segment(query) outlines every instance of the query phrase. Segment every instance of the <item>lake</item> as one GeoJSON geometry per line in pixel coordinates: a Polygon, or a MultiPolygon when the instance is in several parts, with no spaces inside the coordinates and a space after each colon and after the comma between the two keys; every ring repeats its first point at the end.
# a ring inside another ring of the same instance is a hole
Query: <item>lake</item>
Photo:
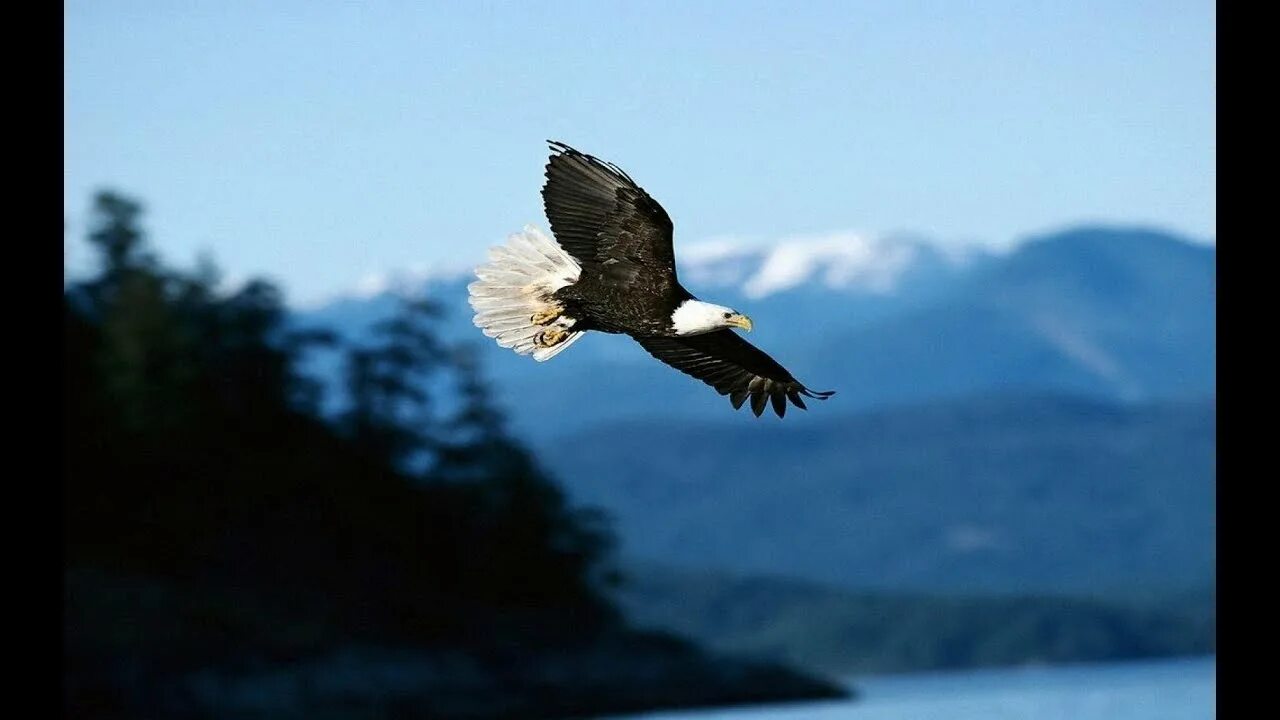
{"type": "Polygon", "coordinates": [[[1159,661],[861,677],[849,681],[863,693],[857,700],[715,710],[662,712],[625,716],[631,720],[919,720],[1203,720],[1216,717],[1216,657],[1159,661]]]}

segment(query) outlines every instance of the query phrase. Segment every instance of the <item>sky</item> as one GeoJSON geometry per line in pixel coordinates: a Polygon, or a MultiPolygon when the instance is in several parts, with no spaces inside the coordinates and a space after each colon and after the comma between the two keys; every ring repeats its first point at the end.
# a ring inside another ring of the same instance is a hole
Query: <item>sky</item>
{"type": "Polygon", "coordinates": [[[758,243],[802,235],[912,233],[949,243],[1007,247],[1025,236],[1084,222],[1154,225],[1216,243],[1216,20],[1214,2],[957,2],[293,2],[143,2],[68,0],[64,7],[64,258],[71,274],[92,267],[85,235],[92,193],[108,187],[142,200],[150,243],[168,263],[191,266],[202,253],[216,259],[230,283],[260,275],[280,283],[293,304],[313,304],[387,273],[457,271],[481,262],[485,249],[530,222],[546,228],[539,192],[550,138],[619,164],[663,205],[675,221],[677,249],[702,241],[758,243]]]}

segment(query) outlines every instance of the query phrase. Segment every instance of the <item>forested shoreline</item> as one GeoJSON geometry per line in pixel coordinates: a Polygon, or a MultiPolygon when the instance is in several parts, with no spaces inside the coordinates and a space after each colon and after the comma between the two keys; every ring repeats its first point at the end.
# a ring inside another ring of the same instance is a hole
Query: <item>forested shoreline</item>
{"type": "Polygon", "coordinates": [[[141,226],[142,205],[106,191],[96,197],[88,240],[101,262],[94,277],[68,284],[64,294],[65,704],[76,716],[129,717],[141,712],[184,717],[316,716],[319,711],[387,717],[546,717],[661,707],[839,695],[838,687],[775,666],[713,657],[675,636],[632,630],[606,593],[617,580],[607,519],[589,508],[573,507],[525,447],[507,433],[470,348],[443,344],[432,330],[440,309],[412,298],[365,343],[344,347],[348,406],[333,420],[319,417],[323,388],[297,370],[304,349],[340,342],[323,328],[288,329],[282,291],[261,279],[224,292],[216,266],[206,259],[191,273],[168,267],[148,249],[141,226]]]}

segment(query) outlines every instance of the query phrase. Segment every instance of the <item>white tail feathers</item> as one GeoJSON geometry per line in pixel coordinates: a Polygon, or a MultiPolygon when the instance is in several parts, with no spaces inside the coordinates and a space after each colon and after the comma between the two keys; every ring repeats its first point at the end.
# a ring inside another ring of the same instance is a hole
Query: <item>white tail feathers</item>
{"type": "Polygon", "coordinates": [[[553,297],[554,292],[577,281],[581,270],[579,264],[552,239],[532,226],[526,226],[522,232],[509,235],[507,245],[492,247],[489,252],[489,262],[476,268],[477,280],[468,286],[470,304],[476,312],[473,323],[499,344],[522,355],[531,354],[539,362],[552,358],[577,340],[585,332],[571,330],[578,321],[563,314],[563,308],[553,297]]]}

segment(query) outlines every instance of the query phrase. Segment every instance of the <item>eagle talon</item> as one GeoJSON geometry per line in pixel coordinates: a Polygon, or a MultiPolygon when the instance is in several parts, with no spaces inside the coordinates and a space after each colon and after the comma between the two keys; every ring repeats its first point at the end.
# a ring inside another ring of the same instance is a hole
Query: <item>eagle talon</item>
{"type": "Polygon", "coordinates": [[[548,348],[556,346],[567,339],[570,333],[567,331],[557,327],[552,327],[538,333],[534,338],[535,344],[543,348],[548,348]]]}
{"type": "Polygon", "coordinates": [[[531,323],[538,325],[548,325],[560,317],[562,311],[558,308],[552,308],[533,314],[530,318],[531,323]]]}

